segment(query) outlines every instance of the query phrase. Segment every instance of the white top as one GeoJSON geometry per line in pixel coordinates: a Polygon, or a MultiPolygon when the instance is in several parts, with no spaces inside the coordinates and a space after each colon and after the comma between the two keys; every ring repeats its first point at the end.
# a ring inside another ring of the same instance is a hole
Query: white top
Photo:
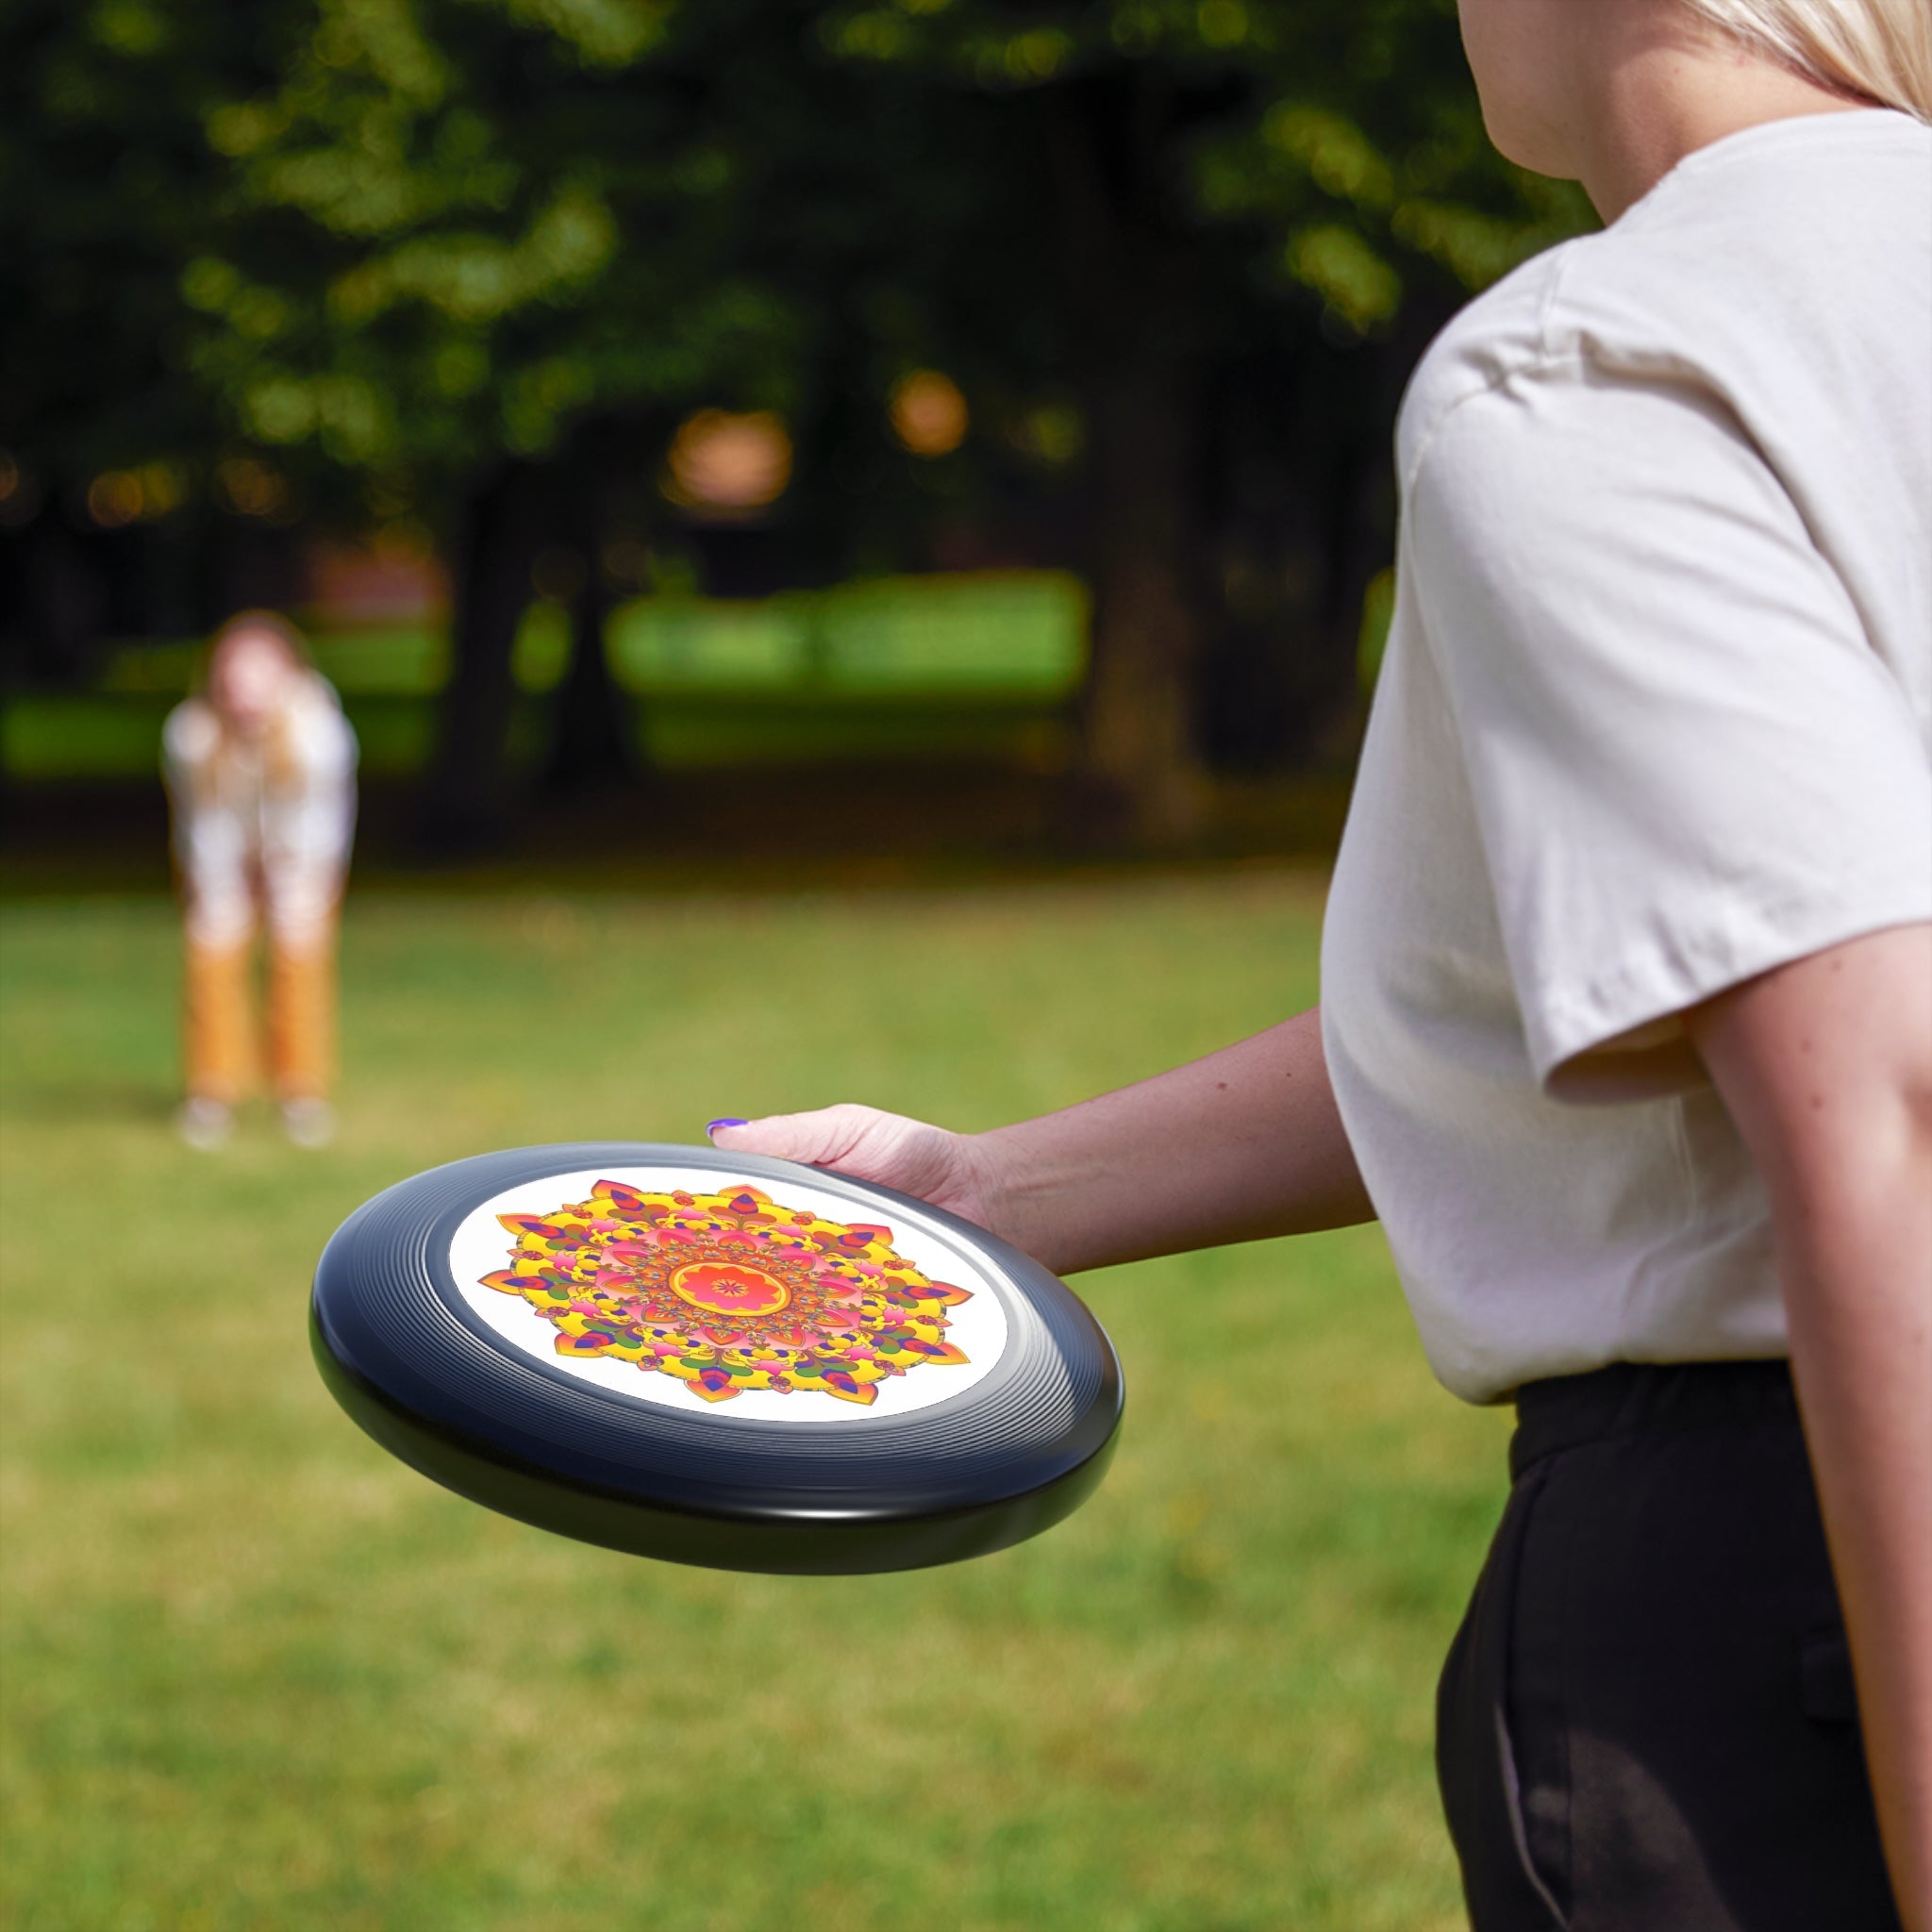
{"type": "Polygon", "coordinates": [[[247,941],[257,924],[258,900],[278,942],[300,947],[321,937],[340,897],[354,827],[357,741],[333,689],[318,673],[305,674],[289,707],[263,742],[224,741],[220,723],[206,699],[191,697],[170,712],[163,730],[163,765],[173,809],[175,852],[184,889],[190,936],[199,944],[223,948],[247,941]]]}
{"type": "Polygon", "coordinates": [[[1541,255],[1469,307],[1430,348],[1406,396],[1397,440],[1403,499],[1395,614],[1329,906],[1324,946],[1324,1043],[1341,1113],[1438,1375],[1470,1400],[1499,1400],[1525,1380],[1631,1361],[1778,1357],[1787,1349],[1764,1193],[1750,1159],[1681,1031],[1682,1009],[1750,976],[1865,932],[1932,918],[1932,128],[1875,109],[1752,127],[1691,155],[1610,228],[1541,255]]]}

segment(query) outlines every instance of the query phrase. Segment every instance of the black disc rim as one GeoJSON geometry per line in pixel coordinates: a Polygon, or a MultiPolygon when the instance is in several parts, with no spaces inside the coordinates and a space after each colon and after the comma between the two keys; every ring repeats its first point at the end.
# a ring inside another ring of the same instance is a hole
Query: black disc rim
{"type": "Polygon", "coordinates": [[[914,1567],[1007,1546],[1062,1518],[1096,1487],[1116,1437],[1124,1399],[1119,1359],[1098,1322],[1073,1292],[1031,1258],[944,1209],[848,1175],[762,1157],[652,1143],[558,1143],[476,1157],[416,1174],[366,1203],[333,1237],[317,1268],[309,1324],[316,1360],[333,1395],[364,1429],[412,1466],[472,1499],[560,1533],[644,1555],[741,1569],[843,1572],[914,1567]],[[520,1183],[596,1168],[687,1168],[708,1188],[730,1178],[802,1184],[851,1202],[856,1214],[922,1224],[983,1258],[1007,1316],[1008,1341],[997,1364],[971,1389],[912,1412],[804,1426],[723,1412],[697,1414],[626,1398],[505,1344],[464,1302],[449,1271],[449,1245],[458,1224],[482,1203],[520,1183]]]}

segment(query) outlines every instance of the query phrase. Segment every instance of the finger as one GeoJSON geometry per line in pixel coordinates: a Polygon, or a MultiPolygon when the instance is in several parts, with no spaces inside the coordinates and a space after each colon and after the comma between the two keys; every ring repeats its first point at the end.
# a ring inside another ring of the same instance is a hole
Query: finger
{"type": "Polygon", "coordinates": [[[831,1165],[849,1152],[857,1136],[851,1116],[863,1110],[842,1106],[799,1113],[770,1116],[744,1122],[713,1122],[709,1134],[713,1144],[726,1151],[760,1154],[810,1165],[831,1165]]]}

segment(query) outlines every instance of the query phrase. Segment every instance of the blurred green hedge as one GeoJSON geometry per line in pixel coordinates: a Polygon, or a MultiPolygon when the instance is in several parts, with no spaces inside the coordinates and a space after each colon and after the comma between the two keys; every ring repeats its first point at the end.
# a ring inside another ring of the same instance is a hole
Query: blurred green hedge
{"type": "MultiPolygon", "coordinates": [[[[1085,586],[1062,572],[1017,572],[973,575],[888,578],[745,602],[642,596],[612,610],[604,641],[614,681],[636,701],[634,724],[639,751],[661,767],[949,755],[997,757],[1033,765],[1059,763],[1070,751],[1065,711],[1085,673],[1089,611],[1085,586]]],[[[130,643],[115,651],[91,690],[14,692],[0,708],[0,771],[14,781],[136,775],[156,770],[162,719],[193,684],[200,640],[130,643]]],[[[426,760],[434,737],[436,698],[449,675],[449,639],[441,626],[426,625],[311,628],[316,662],[340,691],[361,741],[366,772],[407,774],[426,760]]],[[[513,659],[523,701],[513,725],[513,750],[533,758],[543,741],[547,694],[561,678],[569,654],[569,614],[559,604],[539,599],[525,614],[513,659]]]]}

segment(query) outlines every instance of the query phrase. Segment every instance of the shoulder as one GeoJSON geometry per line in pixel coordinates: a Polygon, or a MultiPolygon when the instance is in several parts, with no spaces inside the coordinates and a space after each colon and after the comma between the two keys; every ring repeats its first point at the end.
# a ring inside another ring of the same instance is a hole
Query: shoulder
{"type": "Polygon", "coordinates": [[[1463,308],[1438,335],[1419,363],[1405,393],[1398,420],[1398,467],[1404,485],[1411,481],[1425,453],[1445,422],[1463,405],[1491,392],[1546,360],[1545,342],[1548,317],[1573,257],[1598,238],[1589,237],[1563,243],[1531,259],[1463,308]]]}
{"type": "Polygon", "coordinates": [[[1407,489],[1446,425],[1481,399],[1541,391],[1648,392],[1662,385],[1756,428],[1851,358],[1869,370],[1922,361],[1925,331],[1932,326],[1932,129],[1902,114],[1878,111],[1758,125],[1691,155],[1610,228],[1559,245],[1527,262],[1455,316],[1424,355],[1405,396],[1398,433],[1399,476],[1407,489]]]}
{"type": "Polygon", "coordinates": [[[1674,231],[1660,237],[1640,209],[1610,229],[1563,243],[1524,264],[1457,314],[1426,352],[1405,396],[1398,433],[1402,481],[1409,487],[1449,425],[1506,413],[1495,408],[1536,392],[1547,397],[1623,382],[1654,383],[1661,378],[1697,387],[1721,388],[1725,341],[1753,300],[1748,277],[1713,273],[1707,251],[1691,244],[1691,273],[1671,258],[1688,239],[1674,231]]]}

